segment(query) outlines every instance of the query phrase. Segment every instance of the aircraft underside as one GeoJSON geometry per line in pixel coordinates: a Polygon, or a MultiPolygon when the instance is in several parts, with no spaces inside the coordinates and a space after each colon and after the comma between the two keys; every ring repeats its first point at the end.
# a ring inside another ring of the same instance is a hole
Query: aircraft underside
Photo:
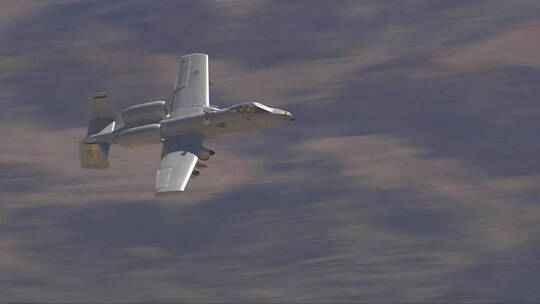
{"type": "Polygon", "coordinates": [[[181,193],[184,189],[190,177],[195,177],[200,174],[198,170],[207,167],[198,160],[208,160],[215,152],[203,146],[203,141],[228,133],[259,130],[295,120],[289,112],[279,109],[272,108],[256,102],[242,104],[223,109],[209,106],[208,97],[208,56],[204,54],[191,54],[182,57],[172,100],[168,103],[164,101],[154,101],[129,107],[122,114],[123,127],[118,127],[116,114],[112,110],[106,94],[100,92],[89,98],[90,121],[88,127],[87,137],[79,142],[79,154],[82,168],[99,169],[109,169],[108,155],[110,144],[116,144],[128,147],[137,147],[154,144],[163,144],[160,167],[156,179],[155,195],[164,196],[181,193]]]}

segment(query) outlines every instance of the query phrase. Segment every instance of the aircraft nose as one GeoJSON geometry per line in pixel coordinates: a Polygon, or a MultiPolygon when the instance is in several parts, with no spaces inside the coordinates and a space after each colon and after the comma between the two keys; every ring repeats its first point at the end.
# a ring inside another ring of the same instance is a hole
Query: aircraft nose
{"type": "Polygon", "coordinates": [[[289,112],[287,111],[283,111],[285,112],[284,114],[289,121],[294,121],[295,119],[295,117],[289,112]]]}
{"type": "Polygon", "coordinates": [[[290,121],[294,121],[295,119],[293,115],[289,112],[284,110],[278,109],[272,109],[272,113],[276,114],[285,119],[290,121]]]}

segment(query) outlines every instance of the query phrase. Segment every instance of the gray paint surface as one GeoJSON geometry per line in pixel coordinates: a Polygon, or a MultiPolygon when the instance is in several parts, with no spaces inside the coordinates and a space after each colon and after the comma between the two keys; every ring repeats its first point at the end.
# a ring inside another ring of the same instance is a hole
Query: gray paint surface
{"type": "Polygon", "coordinates": [[[190,116],[202,113],[202,106],[209,106],[209,80],[208,57],[206,54],[195,53],[183,56],[178,67],[178,71],[175,83],[173,96],[171,102],[171,116],[175,117],[190,116]]]}

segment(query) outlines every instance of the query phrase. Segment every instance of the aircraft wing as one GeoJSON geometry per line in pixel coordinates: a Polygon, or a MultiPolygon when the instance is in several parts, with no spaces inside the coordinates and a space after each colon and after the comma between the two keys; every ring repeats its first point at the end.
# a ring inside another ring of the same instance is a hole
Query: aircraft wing
{"type": "Polygon", "coordinates": [[[158,197],[174,195],[183,192],[191,176],[198,159],[196,155],[188,150],[192,150],[193,145],[198,143],[195,139],[187,137],[183,137],[181,138],[175,138],[167,141],[163,144],[161,162],[156,178],[155,193],[158,197]]]}
{"type": "Polygon", "coordinates": [[[173,95],[170,108],[171,117],[185,117],[203,113],[203,106],[209,106],[209,82],[208,55],[199,53],[186,55],[181,57],[173,95]]]}

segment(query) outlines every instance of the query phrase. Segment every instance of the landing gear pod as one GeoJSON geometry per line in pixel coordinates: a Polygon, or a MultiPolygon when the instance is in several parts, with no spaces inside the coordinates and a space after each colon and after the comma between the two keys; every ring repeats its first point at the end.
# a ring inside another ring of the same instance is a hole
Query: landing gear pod
{"type": "Polygon", "coordinates": [[[208,160],[210,157],[211,156],[215,154],[216,153],[212,150],[201,147],[196,152],[197,157],[201,160],[204,161],[208,160]]]}

